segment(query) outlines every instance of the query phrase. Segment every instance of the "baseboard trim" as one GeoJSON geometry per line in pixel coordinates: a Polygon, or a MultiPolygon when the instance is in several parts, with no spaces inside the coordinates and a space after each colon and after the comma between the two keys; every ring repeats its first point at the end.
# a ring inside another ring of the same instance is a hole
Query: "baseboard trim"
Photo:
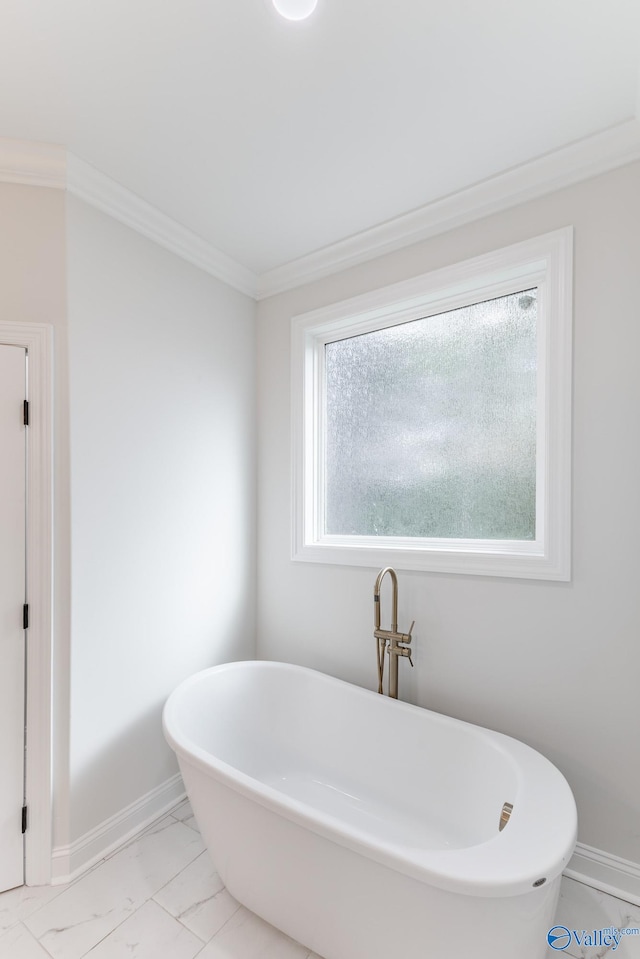
{"type": "Polygon", "coordinates": [[[52,855],[51,884],[55,885],[72,882],[94,865],[136,837],[155,821],[167,813],[185,797],[185,791],[181,776],[177,774],[118,813],[103,822],[69,845],[54,848],[52,855]]]}
{"type": "MultiPolygon", "coordinates": [[[[177,805],[186,796],[182,777],[178,773],[170,779],[100,824],[70,845],[54,848],[52,856],[52,886],[74,881],[94,865],[133,839],[177,805]]],[[[640,864],[630,861],[579,842],[563,875],[640,907],[640,864]]]]}
{"type": "Polygon", "coordinates": [[[564,872],[565,876],[640,907],[640,864],[629,861],[584,844],[578,843],[573,856],[564,872]]]}

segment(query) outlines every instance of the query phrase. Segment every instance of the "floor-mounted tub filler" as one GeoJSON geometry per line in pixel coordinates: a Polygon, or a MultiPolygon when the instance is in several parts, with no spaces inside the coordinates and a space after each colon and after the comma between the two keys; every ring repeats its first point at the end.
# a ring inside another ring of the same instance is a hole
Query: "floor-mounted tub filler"
{"type": "Polygon", "coordinates": [[[195,816],[216,868],[230,893],[248,908],[324,958],[333,959],[543,959],[547,949],[547,932],[553,924],[561,874],[571,855],[576,841],[576,807],[567,781],[551,763],[533,749],[507,736],[373,693],[309,669],[286,664],[254,661],[217,666],[188,678],[171,694],[164,711],[165,737],[176,752],[195,816]]]}

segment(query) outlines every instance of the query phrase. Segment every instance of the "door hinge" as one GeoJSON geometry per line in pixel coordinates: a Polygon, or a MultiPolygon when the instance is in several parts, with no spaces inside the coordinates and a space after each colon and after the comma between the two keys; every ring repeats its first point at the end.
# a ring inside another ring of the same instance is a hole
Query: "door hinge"
{"type": "Polygon", "coordinates": [[[27,629],[29,626],[29,608],[28,604],[23,604],[23,629],[27,629]]]}
{"type": "Polygon", "coordinates": [[[22,833],[24,834],[27,829],[27,807],[25,804],[22,808],[22,833]]]}
{"type": "Polygon", "coordinates": [[[25,399],[23,407],[23,423],[25,426],[29,426],[29,402],[25,399]]]}

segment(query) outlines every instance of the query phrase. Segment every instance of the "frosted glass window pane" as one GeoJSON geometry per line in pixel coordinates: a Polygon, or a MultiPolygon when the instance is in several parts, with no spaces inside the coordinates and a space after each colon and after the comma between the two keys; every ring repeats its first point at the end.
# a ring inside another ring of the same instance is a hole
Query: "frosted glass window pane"
{"type": "Polygon", "coordinates": [[[531,289],[401,325],[326,344],[325,530],[326,534],[530,540],[535,539],[536,459],[536,344],[537,289],[531,289]]]}

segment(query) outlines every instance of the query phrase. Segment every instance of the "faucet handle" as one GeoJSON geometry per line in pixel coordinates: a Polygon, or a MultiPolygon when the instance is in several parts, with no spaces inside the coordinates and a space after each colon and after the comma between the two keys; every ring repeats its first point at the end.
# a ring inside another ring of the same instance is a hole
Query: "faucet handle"
{"type": "Polygon", "coordinates": [[[411,624],[407,633],[402,634],[398,634],[398,642],[403,643],[410,644],[412,640],[412,631],[415,624],[415,619],[411,624]]]}
{"type": "MultiPolygon", "coordinates": [[[[408,643],[411,643],[412,633],[413,629],[415,625],[415,620],[413,620],[407,634],[408,638],[408,643]]],[[[412,668],[414,667],[413,660],[412,662],[411,651],[407,645],[407,651],[406,655],[412,668]]]]}

